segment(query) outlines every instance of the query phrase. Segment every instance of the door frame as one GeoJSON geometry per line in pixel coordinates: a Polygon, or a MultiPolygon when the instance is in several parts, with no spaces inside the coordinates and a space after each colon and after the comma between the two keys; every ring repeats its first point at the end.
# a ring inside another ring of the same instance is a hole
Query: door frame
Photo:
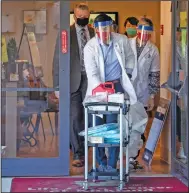
{"type": "MultiPolygon", "coordinates": [[[[62,46],[60,40],[59,49],[59,90],[61,99],[59,103],[59,117],[61,117],[59,120],[59,157],[53,158],[2,158],[2,177],[23,176],[63,176],[69,175],[69,162],[70,156],[69,139],[70,117],[70,51],[68,46],[70,45],[70,1],[60,1],[60,31],[59,35],[61,41],[61,32],[66,29],[67,35],[67,53],[62,54],[62,46]]],[[[49,89],[51,91],[54,89],[49,89]]],[[[2,90],[6,90],[6,88],[2,90]]]]}
{"type": "MultiPolygon", "coordinates": [[[[171,98],[171,150],[172,148],[171,157],[171,174],[179,179],[188,186],[188,164],[184,164],[176,158],[176,138],[177,122],[178,120],[174,117],[177,117],[177,112],[176,108],[177,104],[177,98],[175,93],[172,93],[171,98]]],[[[178,10],[177,5],[178,7],[178,1],[176,1],[172,0],[172,75],[173,73],[172,80],[172,85],[176,85],[176,73],[177,75],[176,68],[176,39],[177,21],[178,17],[177,16],[178,10]]],[[[188,33],[189,27],[189,10],[188,9],[187,14],[187,31],[188,33]]],[[[188,34],[187,37],[187,42],[189,42],[189,33],[186,34],[188,34]]],[[[186,128],[188,132],[188,119],[187,121],[186,128]]],[[[188,118],[189,110],[188,108],[187,115],[187,120],[188,118]]],[[[189,54],[189,50],[187,48],[187,54],[189,54]]],[[[188,88],[188,82],[187,84],[187,90],[188,88]]],[[[189,2],[188,5],[188,6],[189,9],[189,5],[189,2]]],[[[188,152],[188,148],[186,151],[188,152]]],[[[188,140],[187,138],[187,142],[188,143],[188,140]]],[[[188,146],[188,144],[187,144],[187,148],[188,146]]],[[[189,49],[189,44],[188,47],[189,49]]],[[[187,137],[188,138],[188,134],[187,137]]]]}
{"type": "MultiPolygon", "coordinates": [[[[69,175],[69,164],[70,159],[69,155],[70,151],[69,144],[70,110],[70,61],[70,51],[69,47],[66,54],[61,53],[61,42],[59,45],[60,50],[59,55],[59,71],[60,99],[62,95],[65,100],[60,100],[59,106],[61,119],[60,120],[59,151],[59,158],[6,158],[2,159],[2,176],[40,176],[50,176],[69,175]],[[45,167],[43,166],[45,162],[45,167]],[[31,164],[36,163],[33,165],[31,164]],[[22,170],[19,169],[22,168],[22,170]]],[[[171,115],[172,119],[171,126],[172,134],[171,139],[172,153],[171,174],[185,182],[187,180],[183,176],[183,170],[188,171],[188,165],[184,165],[176,159],[175,151],[176,131],[176,124],[175,120],[176,114],[176,99],[174,94],[172,94],[171,110],[172,114],[171,115]]],[[[70,45],[70,1],[60,1],[60,18],[64,18],[64,22],[60,22],[60,32],[65,29],[67,32],[67,45],[70,45]]],[[[173,6],[172,9],[172,53],[176,53],[176,26],[177,2],[171,0],[173,6]]],[[[175,54],[172,54],[172,64],[173,74],[176,74],[175,67],[176,66],[175,59],[175,54]]],[[[173,84],[175,80],[175,77],[173,77],[173,84]]],[[[189,17],[189,8],[188,10],[188,19],[189,17]]],[[[61,32],[60,34],[60,40],[61,38],[61,32]]],[[[187,129],[188,127],[188,121],[187,123],[187,129]]],[[[160,0],[156,0],[160,2],[160,0]]],[[[189,40],[189,33],[188,38],[189,40]]],[[[124,0],[122,1],[128,1],[124,0]]]]}

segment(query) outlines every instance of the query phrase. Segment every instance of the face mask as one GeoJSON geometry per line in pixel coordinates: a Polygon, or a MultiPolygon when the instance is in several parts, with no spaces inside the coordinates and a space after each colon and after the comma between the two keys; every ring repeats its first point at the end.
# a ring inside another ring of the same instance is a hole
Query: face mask
{"type": "Polygon", "coordinates": [[[78,25],[83,27],[86,26],[89,22],[89,18],[77,18],[77,23],[78,25]]]}
{"type": "Polygon", "coordinates": [[[129,36],[134,37],[137,33],[137,32],[136,28],[128,28],[126,31],[126,32],[129,36]]]}
{"type": "Polygon", "coordinates": [[[143,41],[146,42],[150,39],[151,35],[152,34],[146,33],[148,34],[143,34],[143,36],[141,32],[138,32],[138,38],[143,41]]]}

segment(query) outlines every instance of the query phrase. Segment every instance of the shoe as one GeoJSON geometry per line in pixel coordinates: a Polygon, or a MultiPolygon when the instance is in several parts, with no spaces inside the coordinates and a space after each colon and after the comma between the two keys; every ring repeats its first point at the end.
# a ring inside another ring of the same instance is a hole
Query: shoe
{"type": "Polygon", "coordinates": [[[141,165],[140,165],[138,161],[132,158],[130,158],[129,161],[129,168],[132,169],[136,169],[134,170],[139,169],[143,169],[145,168],[141,165]]]}
{"type": "Polygon", "coordinates": [[[186,157],[184,153],[184,149],[182,145],[181,146],[177,155],[177,158],[180,159],[186,159],[186,157]]]}
{"type": "Polygon", "coordinates": [[[105,172],[117,172],[117,169],[110,166],[108,166],[105,168],[105,172]]]}
{"type": "Polygon", "coordinates": [[[73,157],[73,159],[72,166],[75,167],[83,167],[84,165],[84,158],[83,160],[84,156],[80,156],[79,154],[75,154],[73,157]]]}
{"type": "Polygon", "coordinates": [[[106,168],[107,167],[103,165],[99,165],[99,167],[97,169],[98,172],[104,172],[106,168]]]}
{"type": "Polygon", "coordinates": [[[83,167],[84,165],[84,164],[83,160],[77,159],[75,160],[73,160],[72,165],[74,167],[83,167]]]}
{"type": "Polygon", "coordinates": [[[85,157],[83,156],[82,155],[80,159],[84,164],[85,160],[85,157]]]}
{"type": "Polygon", "coordinates": [[[134,165],[135,159],[133,158],[129,158],[129,167],[130,169],[134,169],[134,165]]]}

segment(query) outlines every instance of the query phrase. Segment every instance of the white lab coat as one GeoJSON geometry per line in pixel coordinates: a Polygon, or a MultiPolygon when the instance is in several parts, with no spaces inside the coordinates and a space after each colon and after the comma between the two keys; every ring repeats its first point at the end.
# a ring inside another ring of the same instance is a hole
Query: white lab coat
{"type": "MultiPolygon", "coordinates": [[[[132,152],[128,156],[132,157],[136,156],[138,151],[142,147],[141,138],[141,134],[144,132],[148,119],[145,109],[144,110],[143,105],[137,102],[137,97],[133,86],[126,72],[126,68],[133,69],[135,64],[135,60],[133,52],[129,44],[128,38],[124,35],[119,34],[115,33],[112,33],[112,39],[114,48],[122,70],[121,84],[125,92],[129,95],[130,99],[130,104],[131,104],[129,120],[132,122],[133,129],[131,135],[131,139],[130,148],[132,152]]],[[[92,90],[100,84],[105,82],[105,71],[103,55],[98,41],[96,37],[94,37],[87,43],[84,49],[84,57],[85,67],[88,79],[88,86],[86,96],[84,102],[87,101],[88,96],[92,96],[92,90]]],[[[125,130],[127,122],[127,114],[123,120],[123,129],[125,130]]],[[[106,154],[107,156],[107,151],[106,154]]]]}
{"type": "MultiPolygon", "coordinates": [[[[100,84],[105,82],[105,71],[103,55],[103,54],[96,36],[89,41],[87,43],[84,49],[84,59],[85,67],[88,79],[88,86],[85,99],[84,98],[84,103],[87,97],[92,95],[92,90],[98,86],[100,84]]],[[[129,96],[131,105],[132,104],[136,104],[137,100],[136,94],[132,84],[126,72],[126,68],[134,69],[134,55],[130,46],[129,41],[125,36],[117,33],[115,33],[111,32],[111,36],[113,43],[114,49],[122,69],[122,72],[121,83],[124,90],[129,96]]]]}
{"type": "Polygon", "coordinates": [[[135,56],[135,66],[132,75],[132,79],[131,79],[137,95],[138,101],[144,104],[144,106],[147,106],[147,104],[149,97],[149,76],[150,72],[156,72],[160,71],[160,61],[158,48],[152,43],[149,40],[147,43],[137,61],[136,38],[133,38],[129,40],[130,44],[135,56]]]}

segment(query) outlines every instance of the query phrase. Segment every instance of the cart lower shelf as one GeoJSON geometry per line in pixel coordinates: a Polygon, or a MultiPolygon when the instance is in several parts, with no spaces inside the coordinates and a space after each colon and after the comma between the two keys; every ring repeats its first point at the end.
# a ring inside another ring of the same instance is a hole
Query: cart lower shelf
{"type": "MultiPolygon", "coordinates": [[[[116,144],[118,143],[113,144],[107,143],[92,143],[88,142],[88,147],[120,147],[120,143],[116,144]]],[[[126,147],[129,142],[125,141],[123,144],[123,147],[126,147]]]]}
{"type": "MultiPolygon", "coordinates": [[[[118,168],[116,172],[100,172],[96,169],[97,170],[92,169],[91,170],[88,174],[88,179],[99,180],[103,179],[101,180],[119,179],[120,177],[120,172],[118,168]]],[[[129,174],[126,174],[125,170],[123,173],[123,179],[126,183],[128,180],[129,174]]]]}
{"type": "Polygon", "coordinates": [[[88,179],[83,182],[83,189],[88,190],[90,185],[90,181],[91,179],[94,183],[100,180],[118,180],[120,181],[118,183],[118,187],[117,187],[119,191],[123,190],[124,186],[129,182],[129,172],[127,175],[124,171],[123,174],[123,179],[121,182],[119,179],[120,179],[120,174],[118,169],[117,172],[99,172],[92,169],[88,174],[88,179]]]}

